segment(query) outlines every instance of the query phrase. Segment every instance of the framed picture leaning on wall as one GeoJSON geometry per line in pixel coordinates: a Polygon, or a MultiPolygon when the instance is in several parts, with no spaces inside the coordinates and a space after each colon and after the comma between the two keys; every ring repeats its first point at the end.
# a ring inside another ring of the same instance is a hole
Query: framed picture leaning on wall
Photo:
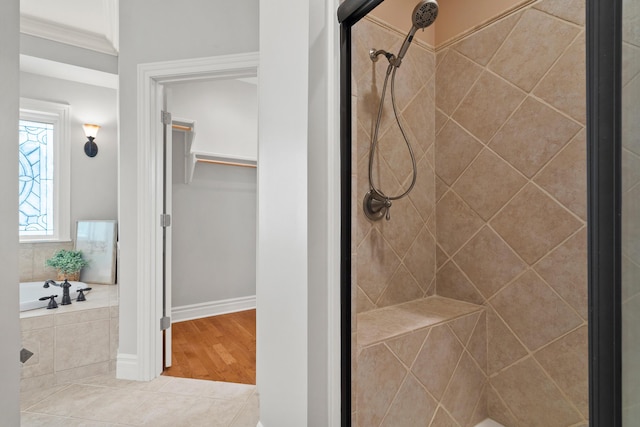
{"type": "Polygon", "coordinates": [[[81,282],[99,284],[116,284],[116,256],[117,234],[117,221],[113,220],[82,220],[77,222],[76,229],[75,249],[82,251],[84,259],[90,263],[82,269],[80,278],[81,282]]]}

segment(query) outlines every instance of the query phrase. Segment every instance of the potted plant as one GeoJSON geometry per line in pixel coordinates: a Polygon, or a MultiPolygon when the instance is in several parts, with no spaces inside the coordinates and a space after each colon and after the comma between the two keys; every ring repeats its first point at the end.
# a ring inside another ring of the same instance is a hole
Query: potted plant
{"type": "Polygon", "coordinates": [[[57,269],[58,273],[57,280],[65,280],[78,281],[81,269],[88,264],[88,261],[84,260],[81,251],[77,250],[69,250],[61,249],[55,253],[52,257],[46,260],[46,265],[57,269]]]}

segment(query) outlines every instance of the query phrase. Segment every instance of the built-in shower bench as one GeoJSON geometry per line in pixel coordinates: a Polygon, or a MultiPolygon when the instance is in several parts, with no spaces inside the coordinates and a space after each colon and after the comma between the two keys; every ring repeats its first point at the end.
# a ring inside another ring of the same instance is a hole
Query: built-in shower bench
{"type": "Polygon", "coordinates": [[[356,389],[355,416],[357,426],[405,426],[424,425],[428,426],[457,425],[464,427],[474,426],[487,418],[487,333],[485,307],[437,296],[427,298],[364,312],[357,315],[355,378],[357,385],[356,389]]]}

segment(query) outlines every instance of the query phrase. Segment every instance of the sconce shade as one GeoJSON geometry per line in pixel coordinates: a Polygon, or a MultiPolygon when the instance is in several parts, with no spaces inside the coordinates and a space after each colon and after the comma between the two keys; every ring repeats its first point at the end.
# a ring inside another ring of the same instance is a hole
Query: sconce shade
{"type": "Polygon", "coordinates": [[[85,144],[84,148],[85,154],[89,157],[95,157],[98,152],[98,147],[94,140],[100,127],[99,125],[93,124],[84,124],[83,126],[85,134],[88,140],[85,144]]]}
{"type": "Polygon", "coordinates": [[[97,135],[98,131],[100,128],[100,126],[95,124],[84,124],[83,127],[85,134],[88,138],[90,137],[95,138],[97,135]]]}

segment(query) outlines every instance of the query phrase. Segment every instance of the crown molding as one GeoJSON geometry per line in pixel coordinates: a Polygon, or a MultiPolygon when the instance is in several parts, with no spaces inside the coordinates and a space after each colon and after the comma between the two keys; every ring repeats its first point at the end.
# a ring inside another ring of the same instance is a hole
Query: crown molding
{"type": "MultiPolygon", "coordinates": [[[[118,52],[112,43],[106,37],[99,34],[77,29],[64,25],[58,24],[31,16],[22,15],[20,19],[20,29],[21,33],[43,38],[111,55],[117,56],[118,52]]],[[[114,32],[110,36],[115,39],[114,35],[118,32],[114,32]]]]}

